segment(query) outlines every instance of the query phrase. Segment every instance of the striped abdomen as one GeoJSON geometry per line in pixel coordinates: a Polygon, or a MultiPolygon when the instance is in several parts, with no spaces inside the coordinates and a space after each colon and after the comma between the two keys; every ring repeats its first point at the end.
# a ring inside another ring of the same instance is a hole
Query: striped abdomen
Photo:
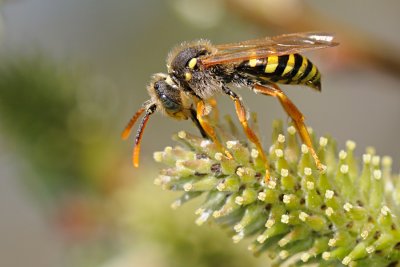
{"type": "Polygon", "coordinates": [[[289,54],[291,55],[275,56],[259,59],[253,59],[242,62],[236,69],[237,71],[252,75],[258,80],[267,80],[273,82],[287,84],[303,84],[320,91],[321,89],[320,73],[315,65],[305,57],[299,54],[289,54]]]}

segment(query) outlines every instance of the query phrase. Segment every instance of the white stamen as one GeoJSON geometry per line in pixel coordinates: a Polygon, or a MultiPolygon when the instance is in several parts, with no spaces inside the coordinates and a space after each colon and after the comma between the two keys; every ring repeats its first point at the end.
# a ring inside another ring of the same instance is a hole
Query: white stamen
{"type": "Polygon", "coordinates": [[[283,150],[279,149],[277,149],[276,148],[275,153],[278,158],[283,157],[283,150]]]}
{"type": "Polygon", "coordinates": [[[267,238],[268,237],[262,234],[258,236],[256,240],[261,244],[265,242],[267,238]]]}
{"type": "Polygon", "coordinates": [[[375,250],[375,247],[371,245],[371,246],[366,247],[366,251],[368,254],[372,254],[375,250]]]}
{"type": "Polygon", "coordinates": [[[284,213],[281,217],[281,222],[287,224],[289,223],[289,215],[285,214],[284,213]]]}
{"type": "Polygon", "coordinates": [[[325,198],[330,199],[332,199],[334,195],[334,191],[330,190],[326,190],[325,194],[325,198]]]}
{"type": "Polygon", "coordinates": [[[289,134],[294,135],[296,132],[296,128],[293,126],[289,126],[287,129],[287,131],[289,134]]]}
{"type": "Polygon", "coordinates": [[[243,167],[239,167],[238,169],[237,167],[236,174],[240,177],[242,177],[245,173],[245,169],[243,167]]]}
{"type": "Polygon", "coordinates": [[[325,210],[325,214],[329,217],[333,215],[334,211],[331,207],[329,207],[325,210]]]}
{"type": "Polygon", "coordinates": [[[307,189],[309,190],[313,190],[315,186],[314,182],[308,181],[306,184],[307,189]]]}
{"type": "Polygon", "coordinates": [[[320,137],[319,141],[319,145],[322,147],[325,147],[327,145],[328,141],[328,139],[324,137],[320,137]]]}
{"type": "Polygon", "coordinates": [[[391,157],[389,156],[384,156],[382,159],[382,165],[386,167],[390,167],[392,165],[392,161],[393,161],[391,157]]]}
{"type": "Polygon", "coordinates": [[[303,212],[302,211],[299,215],[299,219],[304,222],[306,221],[309,216],[307,213],[303,212]]]}
{"type": "Polygon", "coordinates": [[[252,158],[256,158],[260,155],[259,154],[258,150],[257,150],[253,148],[251,151],[251,156],[252,158]]]}
{"type": "Polygon", "coordinates": [[[389,215],[390,213],[391,215],[391,210],[388,208],[390,207],[384,206],[381,208],[381,214],[385,216],[389,215]]]}
{"type": "Polygon", "coordinates": [[[269,187],[267,188],[274,189],[276,188],[276,182],[272,180],[270,180],[267,185],[269,187]]]}
{"type": "Polygon", "coordinates": [[[329,252],[323,252],[322,254],[322,258],[326,261],[330,260],[331,256],[331,253],[329,252]]]}
{"type": "Polygon", "coordinates": [[[378,156],[373,156],[372,159],[372,163],[374,166],[378,166],[380,163],[380,157],[378,156]]]}
{"type": "Polygon", "coordinates": [[[332,247],[335,246],[335,245],[337,241],[337,239],[333,238],[328,241],[328,246],[332,247]]]}
{"type": "Polygon", "coordinates": [[[206,148],[210,143],[211,145],[211,141],[209,140],[202,140],[200,144],[200,145],[202,148],[206,148]]]}
{"type": "Polygon", "coordinates": [[[212,215],[214,218],[218,218],[222,215],[221,211],[214,211],[212,215]]]}
{"type": "Polygon", "coordinates": [[[342,149],[339,153],[339,158],[343,160],[347,157],[347,152],[343,150],[342,149]]]}
{"type": "Polygon", "coordinates": [[[350,212],[353,207],[353,205],[347,202],[347,203],[344,204],[343,207],[347,212],[350,212]]]}
{"type": "Polygon", "coordinates": [[[289,256],[289,252],[287,250],[283,250],[279,252],[279,257],[283,260],[284,260],[289,256]]]}
{"type": "Polygon", "coordinates": [[[354,150],[356,147],[356,143],[354,141],[350,140],[349,139],[346,143],[346,146],[348,150],[354,150]]]}
{"type": "Polygon", "coordinates": [[[235,203],[239,205],[242,205],[244,201],[244,198],[241,196],[237,196],[235,199],[235,203]]]}
{"type": "Polygon", "coordinates": [[[214,156],[214,157],[217,161],[221,161],[223,157],[223,154],[219,152],[217,152],[214,156]]]}
{"type": "Polygon", "coordinates": [[[218,184],[217,187],[216,187],[218,191],[224,191],[226,189],[226,185],[222,182],[218,184]]]}
{"type": "Polygon", "coordinates": [[[185,183],[187,184],[184,184],[183,188],[185,192],[191,191],[191,190],[193,187],[194,186],[190,183],[185,183]]]}
{"type": "Polygon", "coordinates": [[[340,172],[343,174],[347,174],[349,170],[349,166],[345,164],[344,164],[340,166],[340,172]]]}
{"type": "Polygon", "coordinates": [[[308,261],[310,259],[311,255],[307,252],[306,252],[301,255],[301,259],[304,263],[308,261]]]}
{"type": "Polygon", "coordinates": [[[262,201],[265,201],[266,195],[266,193],[264,192],[259,192],[258,195],[258,199],[262,201]]]}
{"type": "Polygon", "coordinates": [[[373,175],[376,180],[380,180],[382,178],[382,174],[381,170],[374,170],[373,173],[373,175]]]}
{"type": "Polygon", "coordinates": [[[350,258],[352,257],[347,256],[343,258],[342,263],[342,264],[348,266],[352,259],[350,258]]]}
{"type": "Polygon", "coordinates": [[[171,204],[171,208],[174,209],[176,209],[182,205],[182,201],[181,200],[177,200],[175,201],[171,204]]]}
{"type": "Polygon", "coordinates": [[[283,197],[283,201],[285,204],[289,204],[291,200],[291,196],[289,195],[284,195],[283,197]]]}
{"type": "Polygon", "coordinates": [[[200,226],[201,225],[208,220],[209,216],[210,216],[210,212],[203,212],[198,219],[196,219],[195,223],[200,226]]]}
{"type": "Polygon", "coordinates": [[[268,219],[266,223],[265,224],[266,229],[267,228],[271,228],[275,223],[275,220],[273,219],[268,219]]]}
{"type": "Polygon", "coordinates": [[[285,136],[281,134],[279,134],[277,140],[279,143],[284,143],[285,141],[285,136]]]}
{"type": "Polygon", "coordinates": [[[369,233],[367,230],[365,230],[359,235],[364,239],[366,239],[368,237],[369,233]]]}
{"type": "Polygon", "coordinates": [[[363,154],[362,158],[363,156],[363,161],[365,164],[369,164],[370,163],[372,158],[371,154],[363,154]]]}
{"type": "Polygon", "coordinates": [[[182,139],[186,138],[187,135],[185,131],[179,131],[178,133],[178,137],[182,139]]]}
{"type": "Polygon", "coordinates": [[[301,145],[301,150],[303,154],[307,154],[309,152],[309,148],[304,144],[301,145]]]}
{"type": "Polygon", "coordinates": [[[228,149],[232,149],[234,146],[238,144],[238,141],[227,141],[226,144],[228,149]]]}
{"type": "Polygon", "coordinates": [[[154,154],[153,152],[153,157],[156,162],[161,162],[163,158],[163,152],[155,152],[154,154]]]}
{"type": "Polygon", "coordinates": [[[283,238],[278,241],[278,245],[281,247],[283,247],[289,243],[289,240],[287,238],[283,238]]]}
{"type": "Polygon", "coordinates": [[[243,225],[239,223],[240,224],[237,224],[234,226],[234,230],[237,232],[241,232],[243,230],[244,226],[243,225]]]}
{"type": "Polygon", "coordinates": [[[239,242],[244,238],[244,234],[245,233],[242,232],[238,233],[239,234],[233,236],[232,239],[234,243],[238,243],[239,242]]]}

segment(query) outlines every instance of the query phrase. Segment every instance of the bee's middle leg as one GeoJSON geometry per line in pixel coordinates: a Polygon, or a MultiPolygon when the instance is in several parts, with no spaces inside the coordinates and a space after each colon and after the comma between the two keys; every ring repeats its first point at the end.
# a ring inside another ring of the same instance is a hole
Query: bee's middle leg
{"type": "Polygon", "coordinates": [[[230,89],[224,85],[223,89],[225,93],[230,96],[230,97],[234,102],[237,115],[242,126],[248,139],[253,143],[254,143],[264,163],[266,171],[265,176],[265,182],[268,182],[270,178],[270,170],[269,163],[267,159],[266,155],[262,147],[261,143],[259,139],[253,130],[249,127],[247,119],[247,113],[243,103],[240,97],[234,92],[230,89]]]}

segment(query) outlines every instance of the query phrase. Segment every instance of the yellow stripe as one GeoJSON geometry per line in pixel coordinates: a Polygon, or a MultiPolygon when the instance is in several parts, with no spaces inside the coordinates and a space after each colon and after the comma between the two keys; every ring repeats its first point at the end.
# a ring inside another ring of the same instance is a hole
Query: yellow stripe
{"type": "Polygon", "coordinates": [[[295,59],[294,54],[290,54],[288,59],[287,64],[282,74],[282,76],[283,76],[290,72],[293,68],[295,63],[295,59]]]}
{"type": "Polygon", "coordinates": [[[310,80],[310,79],[314,77],[318,70],[317,69],[315,65],[313,65],[312,69],[308,75],[306,76],[308,77],[303,78],[302,81],[306,82],[310,80]]]}
{"type": "Polygon", "coordinates": [[[302,75],[306,69],[308,64],[308,60],[304,57],[302,55],[303,61],[302,59],[302,64],[299,69],[295,76],[291,79],[295,81],[299,79],[302,75]]]}
{"type": "Polygon", "coordinates": [[[276,69],[278,65],[278,56],[270,56],[272,57],[268,57],[267,65],[266,65],[265,69],[265,73],[271,73],[275,72],[276,69]]]}
{"type": "Polygon", "coordinates": [[[312,81],[313,82],[317,81],[321,79],[321,74],[319,71],[318,73],[314,78],[312,81]]]}

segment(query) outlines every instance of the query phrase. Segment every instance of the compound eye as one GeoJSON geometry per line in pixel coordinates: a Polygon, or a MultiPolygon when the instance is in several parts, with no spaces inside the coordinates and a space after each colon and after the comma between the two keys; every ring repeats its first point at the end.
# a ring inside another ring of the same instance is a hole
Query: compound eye
{"type": "Polygon", "coordinates": [[[176,111],[180,110],[180,105],[177,103],[172,99],[167,96],[168,95],[162,94],[164,95],[161,95],[160,99],[164,108],[169,111],[176,111]]]}
{"type": "Polygon", "coordinates": [[[166,110],[171,111],[178,111],[180,108],[180,104],[179,91],[174,88],[166,83],[165,81],[158,81],[153,84],[156,93],[162,105],[166,110]]]}

